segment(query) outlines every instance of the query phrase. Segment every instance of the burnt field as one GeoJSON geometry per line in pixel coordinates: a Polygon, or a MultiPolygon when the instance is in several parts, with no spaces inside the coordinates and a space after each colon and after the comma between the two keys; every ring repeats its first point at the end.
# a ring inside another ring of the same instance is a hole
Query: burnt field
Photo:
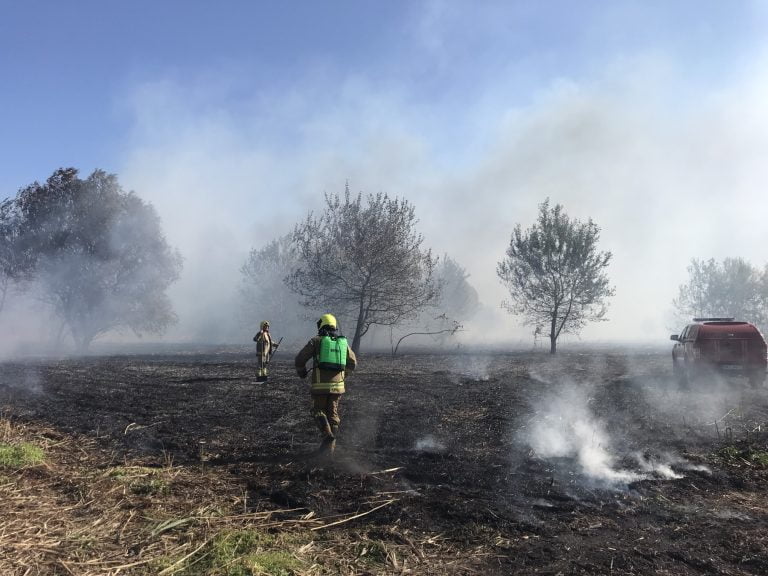
{"type": "Polygon", "coordinates": [[[307,384],[294,376],[291,353],[281,348],[271,367],[270,382],[257,384],[252,354],[228,350],[8,362],[0,364],[0,406],[7,425],[48,447],[52,464],[1,476],[19,498],[15,533],[23,533],[22,516],[36,523],[33,502],[21,499],[25,491],[38,490],[60,517],[72,511],[69,527],[47,544],[5,542],[1,566],[32,567],[28,573],[75,574],[196,574],[218,529],[214,516],[241,523],[264,518],[261,527],[290,551],[295,563],[279,571],[229,572],[211,569],[209,573],[490,574],[767,574],[768,570],[768,389],[753,389],[739,379],[713,381],[680,391],[672,379],[669,351],[563,350],[555,359],[540,351],[484,355],[359,355],[360,368],[349,375],[336,458],[332,460],[314,454],[319,440],[310,416],[307,384]],[[116,467],[167,471],[162,490],[116,489],[111,483],[116,467]],[[104,544],[74,549],[66,537],[79,523],[104,527],[104,544]],[[158,522],[176,519],[191,519],[157,531],[158,522]]]}

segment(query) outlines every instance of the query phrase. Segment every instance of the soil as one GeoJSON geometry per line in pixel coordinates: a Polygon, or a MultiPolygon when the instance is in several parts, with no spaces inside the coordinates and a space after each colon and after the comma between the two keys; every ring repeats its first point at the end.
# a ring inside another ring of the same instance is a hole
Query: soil
{"type": "MultiPolygon", "coordinates": [[[[359,354],[359,368],[348,376],[337,452],[333,459],[316,453],[319,437],[311,419],[308,384],[295,376],[291,355],[281,349],[272,362],[269,382],[256,383],[253,354],[244,350],[212,348],[185,353],[27,360],[0,364],[0,408],[16,422],[42,423],[61,433],[89,439],[115,461],[205,469],[206,476],[242,489],[246,511],[289,510],[284,517],[346,519],[333,529],[337,539],[396,542],[411,556],[369,566],[369,573],[464,574],[768,574],[768,389],[751,387],[737,378],[695,383],[683,390],[673,380],[668,350],[563,349],[554,357],[539,351],[486,354],[359,354]]],[[[364,573],[358,563],[349,573],[364,573]]]]}

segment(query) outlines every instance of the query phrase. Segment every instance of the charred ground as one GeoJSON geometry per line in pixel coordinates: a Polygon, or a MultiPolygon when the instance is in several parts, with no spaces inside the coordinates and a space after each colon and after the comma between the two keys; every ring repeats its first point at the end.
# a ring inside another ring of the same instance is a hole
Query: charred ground
{"type": "MultiPolygon", "coordinates": [[[[164,496],[181,506],[185,495],[197,506],[228,494],[245,515],[276,511],[284,520],[314,519],[323,528],[323,538],[303,546],[330,551],[295,572],[454,574],[768,574],[768,469],[768,389],[753,389],[738,380],[717,382],[680,391],[674,383],[667,351],[584,350],[550,355],[534,352],[486,355],[360,355],[360,368],[349,377],[337,457],[333,462],[314,456],[318,436],[310,420],[307,385],[295,377],[289,355],[275,357],[269,383],[256,383],[252,355],[244,351],[208,350],[187,354],[160,354],[10,362],[0,365],[0,405],[7,417],[23,426],[39,426],[81,443],[83,451],[95,454],[89,465],[106,469],[118,462],[187,470],[164,496]],[[595,429],[592,447],[612,455],[609,469],[642,474],[644,479],[626,481],[592,472],[579,453],[545,457],[533,448],[532,435],[567,425],[551,407],[566,389],[579,395],[595,429]]],[[[141,542],[126,547],[127,557],[141,559],[141,542]]]]}

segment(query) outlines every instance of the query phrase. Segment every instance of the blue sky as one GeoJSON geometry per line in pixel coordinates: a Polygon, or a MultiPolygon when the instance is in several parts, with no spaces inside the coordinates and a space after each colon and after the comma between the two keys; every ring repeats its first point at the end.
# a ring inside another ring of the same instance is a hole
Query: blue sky
{"type": "Polygon", "coordinates": [[[743,256],[762,266],[765,234],[756,228],[765,220],[763,159],[768,150],[766,19],[767,2],[492,1],[186,2],[0,1],[0,195],[7,196],[61,166],[77,166],[85,175],[98,167],[118,174],[122,183],[158,207],[170,240],[185,253],[186,270],[174,293],[181,321],[175,337],[202,338],[229,304],[247,250],[290,230],[307,210],[319,208],[323,192],[340,192],[348,179],[353,190],[403,196],[414,202],[427,240],[436,253],[448,253],[468,269],[489,311],[478,321],[485,332],[501,336],[520,329],[514,318],[490,317],[504,293],[494,274],[515,223],[531,224],[537,205],[548,196],[579,218],[592,217],[603,229],[604,246],[615,253],[613,273],[617,290],[610,321],[587,330],[586,337],[613,339],[640,321],[650,334],[665,332],[665,313],[691,257],[743,256]],[[687,240],[682,232],[693,222],[712,232],[687,240]],[[662,282],[648,283],[643,271],[655,266],[662,282]],[[723,234],[723,219],[740,230],[723,234]]]}
{"type": "MultiPolygon", "coordinates": [[[[134,119],[126,101],[141,85],[172,81],[182,88],[226,79],[226,85],[200,105],[247,113],[255,98],[278,98],[312,83],[314,104],[331,108],[345,82],[357,79],[375,92],[394,93],[417,112],[424,129],[455,138],[478,136],[462,133],[462,113],[478,114],[478,104],[525,104],[555,78],[587,76],[620,59],[659,52],[686,70],[680,89],[688,82],[708,84],[729,76],[734,66],[738,68],[759,40],[765,22],[763,9],[744,2],[377,2],[371,1],[274,3],[239,1],[214,4],[200,1],[108,3],[96,1],[59,2],[34,0],[21,2],[3,1],[0,23],[0,68],[4,79],[0,102],[3,129],[0,189],[6,195],[62,164],[119,171],[134,119]]],[[[289,147],[299,135],[293,125],[277,127],[277,132],[289,147]]],[[[451,158],[462,155],[457,144],[439,151],[451,158]]]]}

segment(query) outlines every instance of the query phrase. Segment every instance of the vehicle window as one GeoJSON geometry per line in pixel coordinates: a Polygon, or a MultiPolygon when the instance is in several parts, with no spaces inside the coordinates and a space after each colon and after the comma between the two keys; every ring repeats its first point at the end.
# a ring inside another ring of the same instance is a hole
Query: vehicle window
{"type": "Polygon", "coordinates": [[[689,328],[687,325],[682,331],[679,337],[680,342],[681,341],[684,340],[689,329],[689,328]]]}
{"type": "Polygon", "coordinates": [[[690,325],[688,328],[687,332],[686,337],[688,340],[695,340],[698,334],[700,326],[698,325],[690,325]]]}

